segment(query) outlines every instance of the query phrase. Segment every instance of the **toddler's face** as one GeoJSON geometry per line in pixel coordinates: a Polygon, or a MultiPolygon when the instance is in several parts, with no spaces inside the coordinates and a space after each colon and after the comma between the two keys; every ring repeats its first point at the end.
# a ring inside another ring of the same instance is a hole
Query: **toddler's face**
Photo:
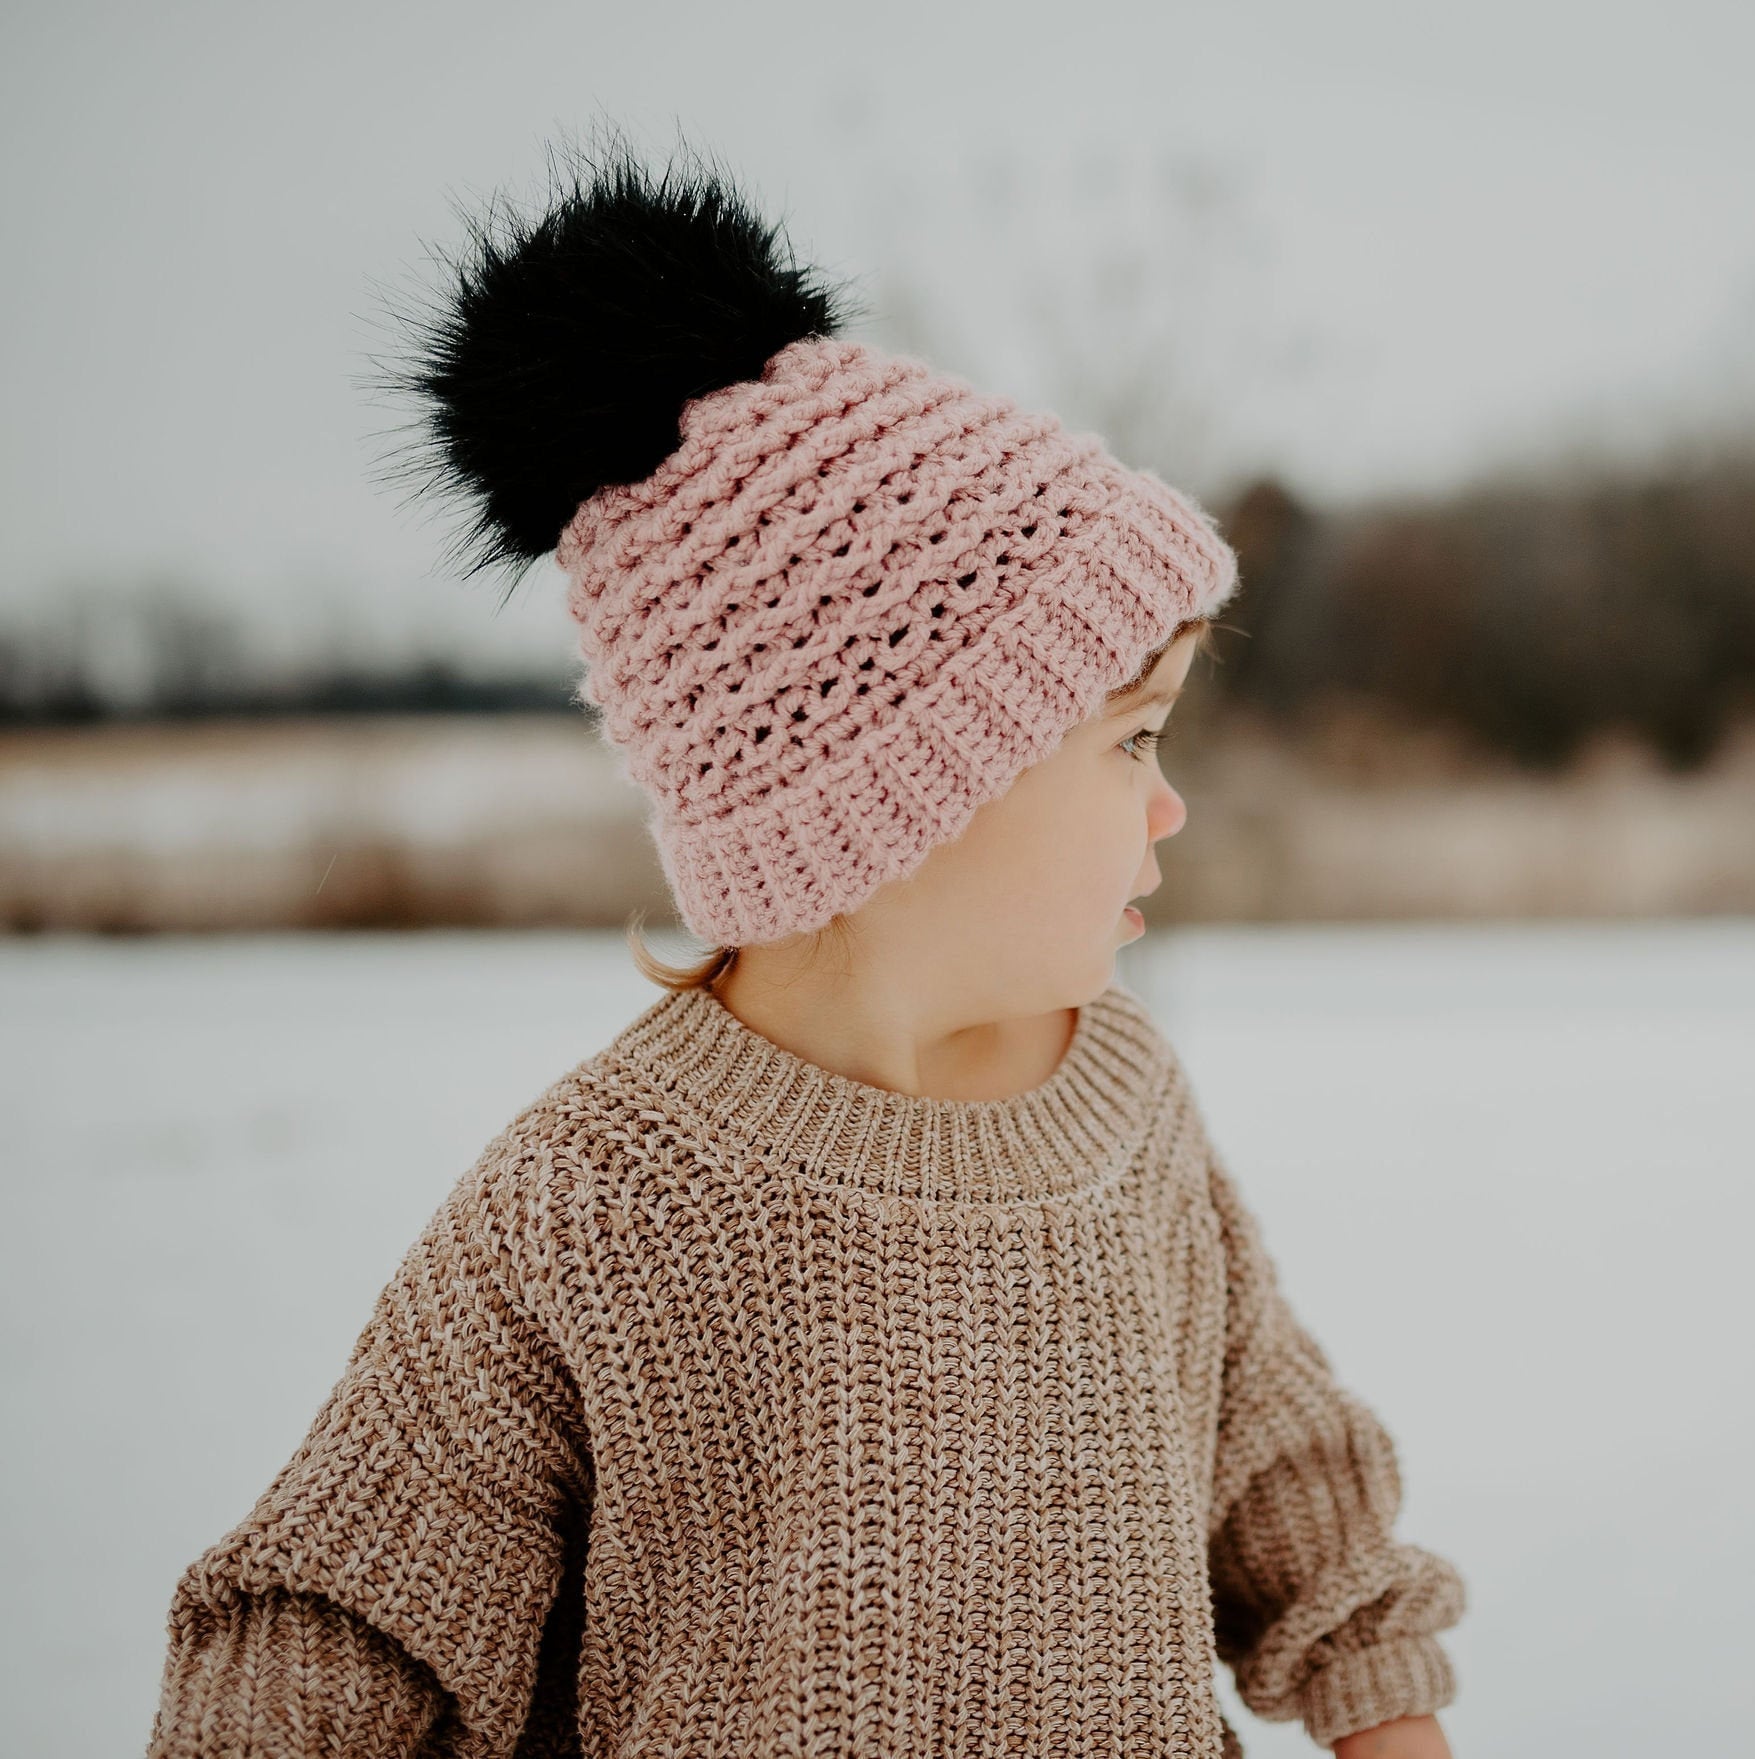
{"type": "Polygon", "coordinates": [[[1006,991],[1004,1012],[1023,1014],[1092,998],[1111,981],[1114,951],[1142,932],[1123,912],[1128,901],[1153,890],[1160,879],[1153,845],[1183,827],[1187,808],[1162,771],[1150,734],[1162,731],[1172,710],[1160,697],[1181,690],[1200,640],[1192,630],[1171,646],[1136,690],[1070,730],[1052,755],[1022,773],[1002,796],[980,808],[959,838],[935,849],[908,880],[880,891],[862,912],[871,931],[916,955],[928,948],[937,981],[971,996],[1006,991]]]}

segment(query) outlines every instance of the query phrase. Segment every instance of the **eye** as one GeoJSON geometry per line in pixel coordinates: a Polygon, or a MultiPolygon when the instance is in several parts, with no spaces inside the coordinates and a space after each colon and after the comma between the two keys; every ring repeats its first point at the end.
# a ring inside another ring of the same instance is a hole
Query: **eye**
{"type": "Polygon", "coordinates": [[[1119,748],[1125,750],[1136,742],[1143,743],[1144,751],[1129,751],[1128,755],[1137,761],[1146,762],[1164,737],[1163,731],[1159,729],[1144,728],[1120,742],[1119,748]]]}

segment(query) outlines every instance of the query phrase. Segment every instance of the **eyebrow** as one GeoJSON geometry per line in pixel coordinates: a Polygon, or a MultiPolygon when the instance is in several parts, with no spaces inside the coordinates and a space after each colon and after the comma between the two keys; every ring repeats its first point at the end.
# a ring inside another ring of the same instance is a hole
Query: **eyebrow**
{"type": "Polygon", "coordinates": [[[1105,719],[1118,718],[1135,713],[1149,705],[1174,703],[1180,695],[1181,687],[1172,688],[1159,685],[1149,691],[1132,693],[1111,705],[1106,712],[1105,719]]]}

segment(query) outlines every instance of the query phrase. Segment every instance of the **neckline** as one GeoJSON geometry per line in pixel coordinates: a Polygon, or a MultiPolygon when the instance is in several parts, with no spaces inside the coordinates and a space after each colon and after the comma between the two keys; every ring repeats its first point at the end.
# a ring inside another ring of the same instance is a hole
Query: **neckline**
{"type": "Polygon", "coordinates": [[[650,1085],[759,1157],[779,1176],[891,1196],[962,1201],[1006,1202],[1064,1195],[1107,1180],[1137,1145],[1152,1097],[1162,1093],[1168,1071],[1163,1041],[1147,1008],[1131,990],[1115,979],[1099,997],[1080,1006],[1073,1033],[1054,1071],[1034,1088],[1002,1099],[959,1101],[901,1094],[842,1075],[788,1051],[745,1024],[713,992],[697,989],[666,993],[625,1028],[599,1056],[636,1069],[650,1085]]]}

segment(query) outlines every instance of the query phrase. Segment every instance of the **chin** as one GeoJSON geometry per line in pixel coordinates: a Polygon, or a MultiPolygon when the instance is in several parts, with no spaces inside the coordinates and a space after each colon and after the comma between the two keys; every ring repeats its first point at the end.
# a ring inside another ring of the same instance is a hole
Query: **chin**
{"type": "Polygon", "coordinates": [[[1094,958],[1088,978],[1070,988],[1076,991],[1079,1004],[1096,1000],[1109,986],[1116,975],[1116,958],[1120,943],[1114,942],[1094,958]]]}

